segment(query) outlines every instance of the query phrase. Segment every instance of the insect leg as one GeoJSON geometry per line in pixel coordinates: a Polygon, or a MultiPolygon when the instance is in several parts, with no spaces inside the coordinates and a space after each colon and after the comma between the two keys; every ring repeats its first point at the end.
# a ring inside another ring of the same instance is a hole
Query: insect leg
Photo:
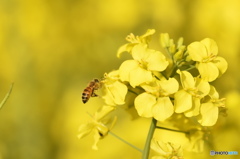
{"type": "Polygon", "coordinates": [[[97,94],[93,92],[91,95],[91,97],[97,97],[98,95],[97,94]]]}

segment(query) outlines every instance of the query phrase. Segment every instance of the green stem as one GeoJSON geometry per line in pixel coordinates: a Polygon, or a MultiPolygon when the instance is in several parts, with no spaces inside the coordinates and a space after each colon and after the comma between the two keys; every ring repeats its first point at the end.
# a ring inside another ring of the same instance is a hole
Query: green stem
{"type": "Polygon", "coordinates": [[[188,134],[189,132],[178,130],[171,129],[163,127],[157,126],[155,127],[158,129],[162,129],[171,131],[183,133],[188,134]]]}
{"type": "Polygon", "coordinates": [[[176,64],[174,64],[174,66],[172,70],[171,69],[171,73],[169,77],[173,77],[176,73],[176,71],[178,68],[176,64]]]}
{"type": "Polygon", "coordinates": [[[188,71],[197,67],[194,65],[190,65],[190,67],[184,71],[188,71]]]}
{"type": "Polygon", "coordinates": [[[150,150],[150,146],[151,142],[154,132],[155,129],[157,124],[157,120],[153,118],[152,119],[152,120],[148,134],[147,139],[145,143],[145,146],[143,152],[142,159],[148,159],[149,154],[150,150]]]}
{"type": "Polygon", "coordinates": [[[109,131],[109,135],[110,134],[118,139],[123,142],[137,150],[141,152],[142,154],[142,150],[139,148],[128,142],[115,134],[113,132],[109,131]]]}
{"type": "Polygon", "coordinates": [[[0,106],[0,110],[4,104],[5,104],[11,93],[13,87],[13,83],[12,83],[8,92],[5,96],[3,100],[1,101],[0,106]]]}

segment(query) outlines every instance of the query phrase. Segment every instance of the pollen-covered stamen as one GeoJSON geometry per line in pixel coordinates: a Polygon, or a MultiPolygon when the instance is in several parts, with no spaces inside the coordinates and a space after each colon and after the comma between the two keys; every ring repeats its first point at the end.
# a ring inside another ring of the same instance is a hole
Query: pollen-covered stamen
{"type": "Polygon", "coordinates": [[[193,96],[197,98],[202,98],[204,95],[205,94],[197,89],[199,88],[189,88],[184,90],[186,91],[193,96]]]}
{"type": "Polygon", "coordinates": [[[142,60],[138,61],[140,67],[144,69],[149,70],[147,68],[147,64],[149,64],[145,61],[147,60],[141,59],[142,60]]]}
{"type": "Polygon", "coordinates": [[[131,43],[139,43],[139,39],[136,37],[135,36],[132,32],[131,34],[126,37],[126,40],[131,43]]]}
{"type": "Polygon", "coordinates": [[[211,102],[215,104],[216,106],[221,107],[225,107],[225,102],[226,98],[222,98],[220,99],[211,99],[211,102]]]}
{"type": "Polygon", "coordinates": [[[205,58],[201,61],[204,63],[210,62],[215,60],[214,59],[218,56],[216,55],[212,54],[206,58],[205,58]]]}

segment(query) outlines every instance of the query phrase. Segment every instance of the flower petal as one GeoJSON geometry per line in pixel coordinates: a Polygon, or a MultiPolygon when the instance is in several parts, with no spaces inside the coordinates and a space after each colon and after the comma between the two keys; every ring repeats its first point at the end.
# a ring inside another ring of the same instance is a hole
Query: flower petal
{"type": "Polygon", "coordinates": [[[166,58],[161,52],[153,50],[148,49],[149,56],[146,59],[147,65],[147,69],[153,71],[162,71],[166,69],[169,63],[166,59],[166,58]]]}
{"type": "Polygon", "coordinates": [[[155,33],[155,29],[148,29],[147,32],[139,37],[142,42],[147,43],[150,41],[151,36],[155,33]]]}
{"type": "MultiPolygon", "coordinates": [[[[152,139],[151,144],[151,149],[152,149],[157,152],[157,153],[165,156],[168,155],[171,150],[172,150],[171,146],[168,145],[168,143],[164,143],[163,141],[157,141],[156,139],[152,139]]],[[[165,158],[167,157],[163,157],[165,158]]]]}
{"type": "Polygon", "coordinates": [[[173,105],[169,97],[161,97],[157,99],[157,103],[153,106],[152,113],[153,111],[153,116],[156,120],[161,121],[163,121],[170,117],[174,112],[173,105]]]}
{"type": "Polygon", "coordinates": [[[132,70],[131,70],[130,74],[130,78],[129,82],[132,87],[134,88],[139,85],[144,83],[152,81],[152,74],[151,72],[144,69],[140,67],[138,67],[136,68],[132,70]]]}
{"type": "Polygon", "coordinates": [[[154,116],[152,114],[152,108],[155,103],[156,103],[156,97],[150,94],[146,93],[143,93],[141,94],[136,97],[134,102],[135,106],[136,109],[139,115],[139,116],[146,117],[150,117],[154,116]]]}
{"type": "Polygon", "coordinates": [[[92,146],[93,151],[94,150],[98,150],[97,144],[99,141],[101,137],[98,131],[96,129],[94,132],[94,142],[92,146]]]}
{"type": "Polygon", "coordinates": [[[215,104],[208,102],[210,103],[203,103],[201,106],[200,112],[202,116],[202,119],[200,120],[199,121],[202,126],[213,126],[216,122],[218,118],[218,107],[214,105],[215,104]]]}
{"type": "Polygon", "coordinates": [[[218,47],[215,41],[209,38],[206,38],[202,40],[201,43],[205,45],[207,52],[207,56],[217,55],[218,53],[218,47]]]}
{"type": "Polygon", "coordinates": [[[208,94],[210,90],[210,86],[208,82],[203,80],[199,78],[196,78],[196,86],[198,90],[197,95],[200,97],[198,98],[202,98],[208,94]]]}
{"type": "Polygon", "coordinates": [[[159,84],[162,90],[164,90],[163,95],[170,95],[178,91],[179,87],[178,81],[174,78],[168,78],[170,79],[166,80],[159,81],[159,84]]]}
{"type": "Polygon", "coordinates": [[[146,58],[150,55],[149,54],[147,51],[147,45],[145,44],[138,44],[134,46],[132,50],[132,53],[133,59],[138,61],[141,62],[143,58],[144,59],[146,58]]]}
{"type": "Polygon", "coordinates": [[[154,137],[151,141],[151,149],[152,149],[158,153],[161,154],[165,155],[168,154],[164,151],[168,151],[168,149],[167,144],[161,141],[157,141],[154,137]]]}
{"type": "Polygon", "coordinates": [[[182,71],[178,70],[177,73],[180,74],[180,78],[183,88],[187,89],[190,88],[194,88],[195,86],[195,82],[193,77],[190,73],[186,71],[182,71]]]}
{"type": "Polygon", "coordinates": [[[195,42],[191,43],[188,47],[187,46],[188,52],[193,61],[196,61],[201,62],[204,58],[208,57],[207,50],[204,44],[200,42],[195,42]]]}
{"type": "Polygon", "coordinates": [[[94,118],[98,121],[102,119],[107,115],[114,110],[115,110],[115,107],[106,105],[104,106],[103,106],[96,112],[94,116],[96,117],[94,118]]]}
{"type": "Polygon", "coordinates": [[[129,52],[130,53],[134,45],[136,45],[136,43],[128,43],[123,45],[118,49],[117,53],[117,57],[120,58],[121,54],[125,52],[129,52]]]}
{"type": "Polygon", "coordinates": [[[175,105],[175,112],[177,113],[181,113],[190,109],[191,109],[192,105],[192,96],[184,90],[181,90],[177,92],[177,94],[176,92],[174,96],[175,100],[174,107],[175,105]]]}
{"type": "Polygon", "coordinates": [[[184,113],[186,117],[190,117],[199,115],[200,109],[200,104],[201,106],[200,99],[198,98],[194,98],[193,96],[193,105],[191,109],[185,112],[184,113]]]}
{"type": "Polygon", "coordinates": [[[198,69],[202,79],[203,79],[210,82],[215,80],[218,76],[219,75],[219,71],[216,65],[213,64],[215,63],[209,62],[207,63],[199,63],[197,66],[198,69]]]}
{"type": "Polygon", "coordinates": [[[103,97],[103,99],[105,99],[106,104],[111,105],[121,105],[125,103],[125,97],[127,93],[128,89],[127,86],[122,83],[118,81],[116,81],[110,84],[106,84],[105,86],[106,90],[106,93],[103,97]]]}
{"type": "Polygon", "coordinates": [[[214,86],[210,85],[210,89],[209,96],[213,99],[219,99],[219,93],[217,91],[214,86]]]}
{"type": "Polygon", "coordinates": [[[130,81],[130,72],[134,69],[138,67],[138,62],[134,60],[128,60],[124,61],[121,65],[119,69],[119,73],[121,81],[130,81]]]}
{"type": "Polygon", "coordinates": [[[163,33],[161,34],[160,35],[160,40],[161,46],[165,48],[165,47],[169,47],[170,45],[170,41],[169,34],[167,33],[163,33]]]}
{"type": "Polygon", "coordinates": [[[228,63],[227,62],[224,58],[220,57],[217,57],[213,60],[215,61],[212,61],[217,67],[219,70],[219,75],[220,73],[219,77],[220,76],[224,73],[226,72],[224,71],[226,71],[228,67],[228,63]]]}
{"type": "Polygon", "coordinates": [[[80,126],[78,131],[80,132],[78,135],[78,137],[79,139],[84,137],[90,133],[91,133],[91,132],[95,126],[93,123],[86,123],[88,124],[83,124],[80,126]]]}

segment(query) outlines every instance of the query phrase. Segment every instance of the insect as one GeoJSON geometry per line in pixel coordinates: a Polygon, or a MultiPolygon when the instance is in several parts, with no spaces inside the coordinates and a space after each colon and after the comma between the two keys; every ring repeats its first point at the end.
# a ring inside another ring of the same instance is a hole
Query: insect
{"type": "Polygon", "coordinates": [[[96,97],[98,96],[94,91],[99,89],[101,84],[101,82],[97,79],[93,79],[84,90],[82,94],[82,102],[85,104],[90,98],[91,97],[96,97]]]}

